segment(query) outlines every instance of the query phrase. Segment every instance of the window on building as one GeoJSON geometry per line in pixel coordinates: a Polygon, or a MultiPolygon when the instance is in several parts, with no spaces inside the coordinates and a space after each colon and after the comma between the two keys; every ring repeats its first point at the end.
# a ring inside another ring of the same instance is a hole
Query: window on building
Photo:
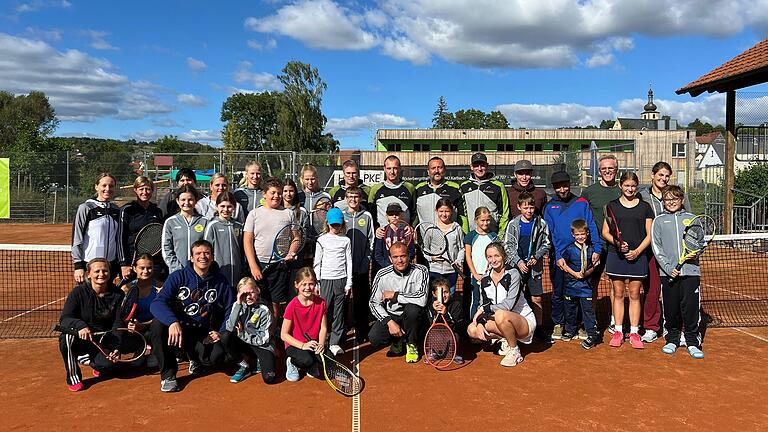
{"type": "Polygon", "coordinates": [[[540,143],[535,143],[537,144],[526,144],[525,147],[525,151],[529,152],[534,151],[540,152],[544,150],[544,146],[540,143]]]}
{"type": "Polygon", "coordinates": [[[415,143],[414,146],[414,151],[423,152],[427,152],[431,150],[431,147],[429,143],[415,143]]]}
{"type": "Polygon", "coordinates": [[[685,158],[686,156],[686,144],[688,143],[673,143],[672,146],[672,157],[675,158],[685,158]]]}
{"type": "Polygon", "coordinates": [[[471,146],[471,151],[474,152],[483,152],[486,150],[486,146],[485,143],[472,143],[471,146]]]}
{"type": "Polygon", "coordinates": [[[442,144],[441,147],[441,151],[448,152],[458,152],[459,150],[459,144],[457,143],[453,143],[451,144],[442,144]]]}
{"type": "Polygon", "coordinates": [[[515,145],[511,143],[500,143],[502,144],[498,144],[498,151],[506,152],[510,152],[515,151],[515,145]]]}
{"type": "Polygon", "coordinates": [[[402,151],[402,144],[398,143],[389,143],[387,146],[387,151],[393,152],[397,152],[402,151]]]}

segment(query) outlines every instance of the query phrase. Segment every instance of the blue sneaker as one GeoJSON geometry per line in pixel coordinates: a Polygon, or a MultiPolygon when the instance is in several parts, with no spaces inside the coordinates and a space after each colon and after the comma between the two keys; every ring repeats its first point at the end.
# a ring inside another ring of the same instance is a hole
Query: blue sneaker
{"type": "Polygon", "coordinates": [[[673,343],[667,343],[661,348],[662,352],[666,354],[671,355],[675,353],[678,347],[678,345],[673,343]]]}
{"type": "Polygon", "coordinates": [[[295,382],[299,380],[300,376],[298,368],[292,364],[290,356],[286,360],[286,380],[291,382],[295,382]]]}
{"type": "Polygon", "coordinates": [[[251,370],[249,366],[245,365],[240,365],[239,369],[235,374],[230,377],[230,383],[238,383],[242,381],[252,374],[251,370]]]}
{"type": "Polygon", "coordinates": [[[687,348],[690,355],[692,357],[695,359],[703,359],[704,357],[704,353],[698,347],[694,346],[688,346],[687,348]]]}

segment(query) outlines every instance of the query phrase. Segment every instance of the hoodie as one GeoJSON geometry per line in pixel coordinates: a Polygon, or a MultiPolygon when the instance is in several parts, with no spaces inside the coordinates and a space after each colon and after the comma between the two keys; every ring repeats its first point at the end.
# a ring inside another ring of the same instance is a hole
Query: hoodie
{"type": "Polygon", "coordinates": [[[555,261],[559,260],[562,256],[564,249],[573,242],[573,238],[570,227],[572,221],[578,219],[582,219],[586,221],[590,236],[591,244],[594,245],[595,253],[600,254],[602,251],[602,241],[591,210],[589,202],[584,198],[569,194],[568,199],[562,200],[556,195],[552,197],[545,207],[544,212],[544,218],[550,230],[553,248],[551,252],[555,261]]]}
{"type": "Polygon", "coordinates": [[[94,199],[89,199],[78,207],[73,224],[71,253],[75,269],[85,269],[88,261],[95,258],[104,258],[110,261],[118,260],[118,249],[119,245],[117,236],[118,230],[119,209],[113,202],[105,202],[94,199]]]}

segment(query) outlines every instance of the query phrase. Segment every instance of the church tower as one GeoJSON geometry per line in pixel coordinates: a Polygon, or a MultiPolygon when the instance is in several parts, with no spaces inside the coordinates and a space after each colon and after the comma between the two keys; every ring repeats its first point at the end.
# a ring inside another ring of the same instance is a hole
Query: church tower
{"type": "Polygon", "coordinates": [[[645,120],[657,120],[660,118],[658,110],[656,111],[657,107],[653,101],[653,92],[649,85],[648,98],[648,102],[644,107],[644,111],[641,115],[641,118],[645,120]]]}

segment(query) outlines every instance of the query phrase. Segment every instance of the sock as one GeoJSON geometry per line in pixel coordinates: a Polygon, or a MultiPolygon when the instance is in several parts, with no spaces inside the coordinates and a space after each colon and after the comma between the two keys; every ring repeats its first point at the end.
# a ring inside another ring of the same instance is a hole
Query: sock
{"type": "Polygon", "coordinates": [[[618,324],[620,325],[615,325],[615,332],[618,333],[622,333],[623,329],[622,325],[618,324]]]}
{"type": "Polygon", "coordinates": [[[610,324],[611,326],[615,326],[615,320],[613,315],[611,315],[611,319],[610,324]]]}
{"type": "Polygon", "coordinates": [[[630,333],[634,334],[638,334],[639,331],[639,327],[637,326],[631,326],[630,329],[630,333]]]}

